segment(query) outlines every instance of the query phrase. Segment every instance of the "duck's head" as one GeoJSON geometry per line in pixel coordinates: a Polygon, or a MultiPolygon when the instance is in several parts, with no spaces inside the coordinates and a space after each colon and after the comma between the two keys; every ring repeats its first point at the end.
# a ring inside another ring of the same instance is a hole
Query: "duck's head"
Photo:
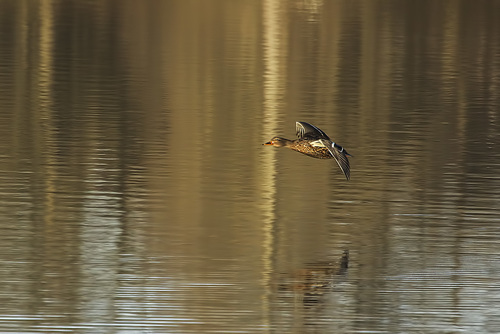
{"type": "Polygon", "coordinates": [[[287,145],[291,142],[288,139],[280,137],[273,137],[270,141],[263,144],[264,145],[271,145],[277,147],[282,147],[289,146],[287,145]]]}

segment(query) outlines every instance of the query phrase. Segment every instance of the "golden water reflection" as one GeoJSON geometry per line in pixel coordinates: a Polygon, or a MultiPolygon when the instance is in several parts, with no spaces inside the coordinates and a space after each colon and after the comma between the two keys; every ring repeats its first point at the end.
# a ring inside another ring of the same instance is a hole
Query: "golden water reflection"
{"type": "Polygon", "coordinates": [[[496,284],[500,254],[497,249],[500,157],[497,152],[500,54],[499,8],[495,1],[416,2],[336,1],[189,1],[162,2],[56,1],[1,3],[0,52],[0,262],[1,294],[7,302],[0,306],[0,331],[49,332],[225,332],[429,332],[470,331],[493,334],[500,325],[496,284]],[[307,121],[318,126],[352,153],[352,179],[347,183],[332,163],[261,145],[273,136],[294,137],[294,121],[307,121]],[[349,270],[337,270],[344,251],[349,249],[349,270]]]}

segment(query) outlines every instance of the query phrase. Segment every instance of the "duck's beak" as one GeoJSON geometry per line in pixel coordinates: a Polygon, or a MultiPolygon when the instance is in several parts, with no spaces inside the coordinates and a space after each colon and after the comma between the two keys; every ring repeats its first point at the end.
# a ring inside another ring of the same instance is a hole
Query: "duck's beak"
{"type": "Polygon", "coordinates": [[[267,142],[262,145],[273,145],[271,141],[267,142]]]}

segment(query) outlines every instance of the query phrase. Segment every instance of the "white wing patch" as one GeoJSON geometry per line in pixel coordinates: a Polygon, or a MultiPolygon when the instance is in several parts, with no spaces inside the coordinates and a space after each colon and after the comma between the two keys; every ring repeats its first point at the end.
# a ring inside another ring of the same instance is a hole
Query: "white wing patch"
{"type": "Polygon", "coordinates": [[[328,148],[323,142],[323,140],[319,139],[321,140],[315,140],[317,141],[310,142],[310,145],[314,147],[321,147],[328,148]]]}

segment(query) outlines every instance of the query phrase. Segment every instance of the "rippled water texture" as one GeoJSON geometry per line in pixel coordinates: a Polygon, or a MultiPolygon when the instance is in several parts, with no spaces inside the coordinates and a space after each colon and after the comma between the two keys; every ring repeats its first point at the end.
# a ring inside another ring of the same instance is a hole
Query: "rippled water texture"
{"type": "Polygon", "coordinates": [[[500,333],[500,137],[500,1],[247,0],[117,1],[0,1],[0,332],[41,333],[500,333]],[[304,121],[316,125],[351,153],[351,181],[346,181],[335,161],[314,159],[292,151],[261,145],[275,136],[295,138],[295,121],[304,121]]]}

